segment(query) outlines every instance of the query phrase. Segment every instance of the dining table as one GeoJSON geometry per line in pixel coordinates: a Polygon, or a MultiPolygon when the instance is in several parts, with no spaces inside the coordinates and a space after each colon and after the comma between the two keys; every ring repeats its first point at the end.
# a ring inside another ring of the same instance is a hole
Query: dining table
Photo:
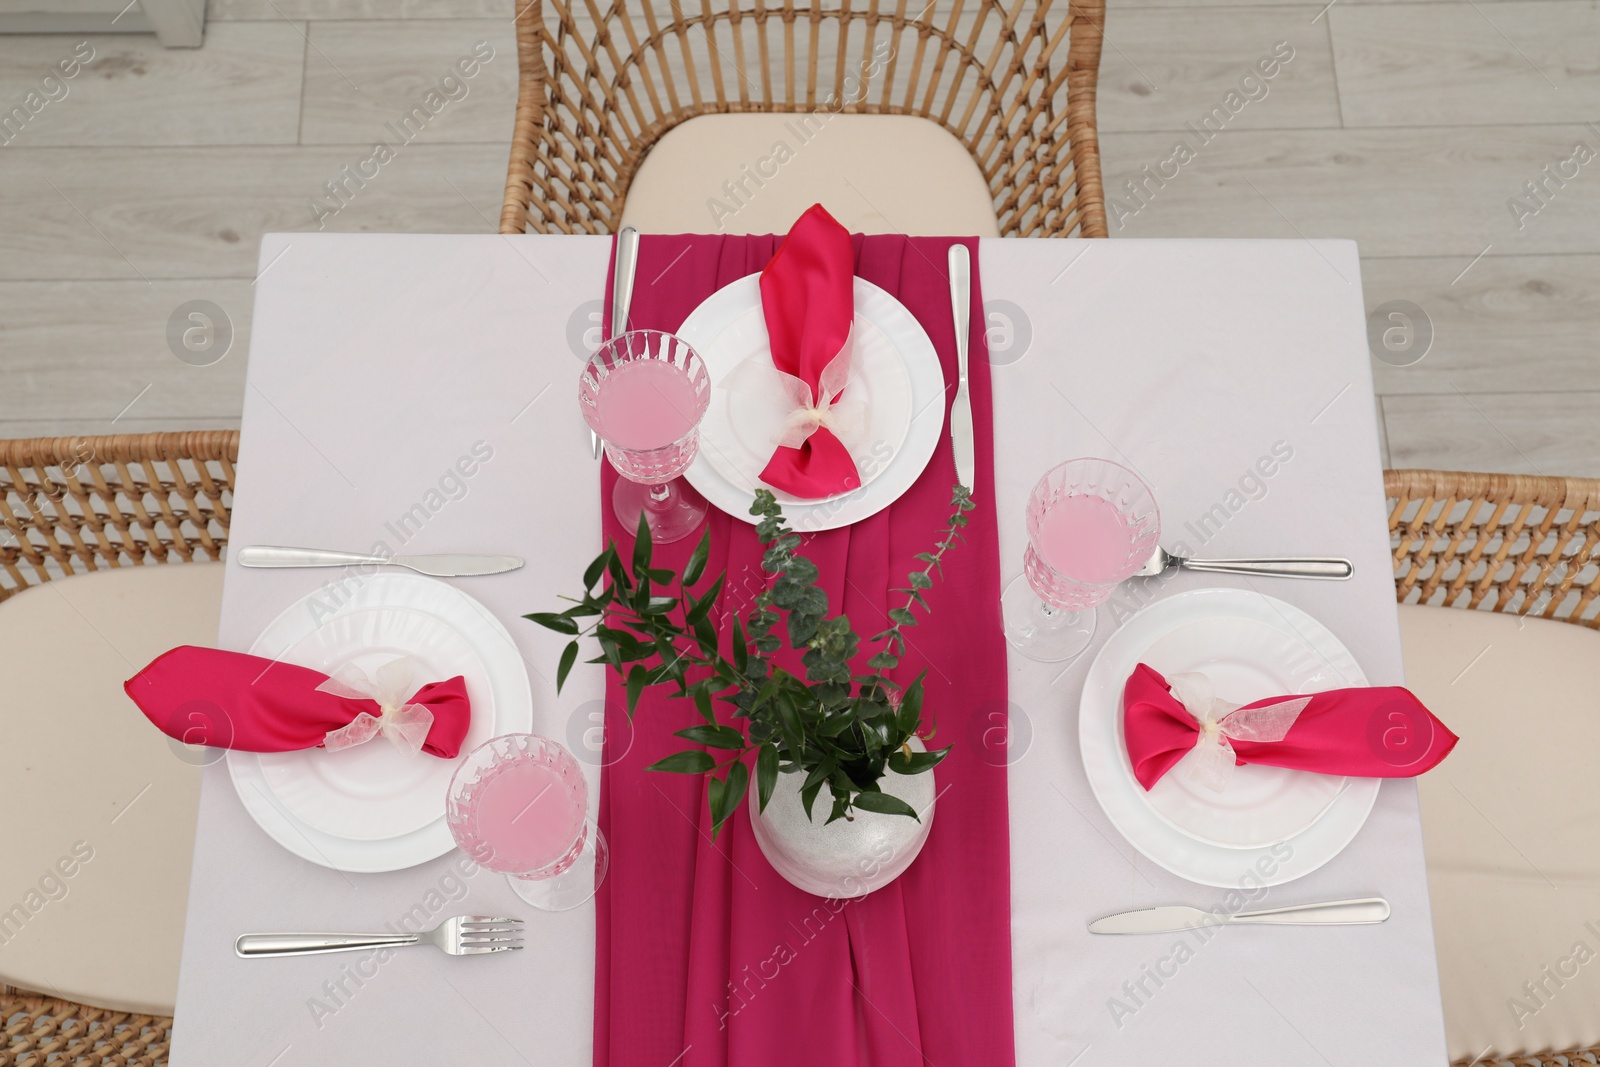
{"type": "MultiPolygon", "coordinates": [[[[977,242],[994,410],[994,484],[974,487],[998,507],[1001,582],[1022,572],[1027,494],[1044,471],[1070,456],[1104,456],[1139,472],[1158,499],[1165,548],[1203,556],[1346,556],[1355,568],[1348,582],[1177,572],[1127,582],[1102,606],[1089,650],[1065,664],[1009,655],[1009,687],[978,720],[1000,734],[1008,774],[1015,1060],[1028,1067],[1089,1067],[1147,1062],[1377,1067],[1446,1061],[1416,783],[1388,779],[1351,844],[1318,868],[1277,886],[1246,862],[1221,886],[1188,882],[1142,855],[1114,827],[1092,793],[1079,750],[1078,699],[1096,651],[1143,607],[1191,590],[1220,587],[1264,593],[1314,616],[1348,648],[1373,686],[1404,683],[1358,248],[1345,240],[1114,240],[997,238],[977,242]],[[1096,936],[1087,924],[1109,913],[1176,903],[1236,911],[1373,895],[1388,899],[1392,917],[1377,926],[1239,926],[1174,947],[1181,935],[1096,936]]],[[[565,638],[521,618],[582,590],[583,566],[601,550],[601,469],[577,403],[578,377],[600,337],[612,238],[592,235],[288,234],[262,238],[229,543],[371,551],[517,554],[527,565],[504,574],[447,579],[482,604],[512,635],[533,691],[532,730],[569,746],[598,797],[604,671],[584,663],[557,693],[555,674],[565,638]]],[[[291,854],[252,822],[221,758],[204,767],[171,1056],[174,1067],[393,1063],[586,1065],[593,1059],[595,918],[593,906],[539,913],[458,850],[406,870],[352,874],[291,854]],[[413,929],[466,913],[524,918],[526,950],[473,959],[430,951],[239,959],[233,940],[248,931],[413,929]]],[[[244,652],[284,608],[313,594],[334,611],[369,570],[248,569],[228,560],[218,646],[244,652]]]]}

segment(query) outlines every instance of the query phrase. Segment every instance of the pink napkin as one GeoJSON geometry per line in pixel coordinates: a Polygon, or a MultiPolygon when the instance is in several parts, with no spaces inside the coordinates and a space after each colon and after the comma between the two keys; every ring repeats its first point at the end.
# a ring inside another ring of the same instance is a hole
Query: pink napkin
{"type": "MultiPolygon", "coordinates": [[[[1376,777],[1412,777],[1431,769],[1448,755],[1458,738],[1402,686],[1337,689],[1313,694],[1267,697],[1217,717],[1214,744],[1230,746],[1237,764],[1263,764],[1341,776],[1376,777]],[[1285,731],[1273,729],[1271,709],[1291,720],[1285,731]],[[1266,739],[1280,733],[1281,740],[1266,739]]],[[[1192,709],[1173,694],[1176,686],[1143,662],[1129,676],[1124,689],[1124,732],[1136,779],[1147,790],[1202,741],[1205,731],[1192,709]]]]}
{"type": "MultiPolygon", "coordinates": [[[[1002,726],[1007,705],[1006,649],[999,609],[998,539],[992,494],[980,494],[962,545],[951,554],[896,676],[906,683],[927,667],[926,702],[937,745],[955,746],[935,772],[940,798],[928,841],[917,861],[897,881],[855,902],[822,900],[784,882],[758,849],[742,806],[712,843],[703,778],[644,771],[645,766],[685,746],[672,732],[699,721],[691,703],[647,690],[630,724],[618,679],[609,673],[600,823],[611,845],[611,871],[597,894],[595,1062],[600,1067],[745,1067],[927,1067],[1010,1067],[1014,1062],[1006,751],[1002,726]]],[[[858,633],[870,635],[887,625],[885,610],[943,523],[956,470],[945,436],[921,478],[888,509],[851,526],[805,537],[803,553],[819,566],[832,611],[847,613],[858,633]]],[[[717,288],[766,267],[782,238],[646,234],[639,250],[639,284],[631,311],[633,326],[673,330],[717,288]]],[[[957,376],[946,262],[952,239],[853,235],[853,272],[894,294],[928,331],[949,382],[957,376]]],[[[732,614],[743,615],[762,583],[761,548],[750,525],[713,509],[707,582],[725,569],[726,587],[713,618],[726,635],[732,614]]],[[[970,368],[979,484],[992,484],[990,380],[981,315],[972,316],[970,368]]],[[[657,566],[681,569],[697,537],[655,547],[657,566]]],[[[629,552],[633,538],[604,507],[604,535],[629,552]]],[[[974,299],[980,294],[976,240],[964,239],[972,254],[974,299]]],[[[607,499],[617,476],[605,466],[601,499],[607,499]]]]}
{"type": "MultiPolygon", "coordinates": [[[[363,713],[380,720],[384,713],[377,701],[317,690],[329,681],[329,676],[309,668],[241,653],[193,646],[180,646],[162,654],[124,684],[125,691],[159,730],[184,743],[258,752],[291,751],[321,746],[329,733],[348,727],[363,713]]],[[[421,749],[434,757],[455,758],[470,726],[470,705],[462,676],[422,685],[406,702],[426,707],[434,716],[421,749]]]]}
{"type": "MultiPolygon", "coordinates": [[[[824,400],[823,374],[847,346],[854,320],[855,253],[849,232],[818,203],[803,214],[761,274],[760,283],[763,311],[768,330],[773,364],[778,370],[801,379],[815,405],[824,400]]],[[[820,498],[860,487],[861,480],[852,457],[837,436],[826,426],[819,426],[797,447],[778,446],[761,475],[762,482],[806,500],[820,498]]]]}

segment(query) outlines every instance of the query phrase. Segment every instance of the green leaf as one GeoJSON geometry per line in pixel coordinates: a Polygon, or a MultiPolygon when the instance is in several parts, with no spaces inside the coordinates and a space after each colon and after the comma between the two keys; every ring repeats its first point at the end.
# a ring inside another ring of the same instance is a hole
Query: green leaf
{"type": "Polygon", "coordinates": [[[641,510],[638,527],[635,533],[635,541],[632,570],[635,576],[644,576],[650,567],[653,549],[653,544],[647,520],[648,512],[641,510]]]}
{"type": "Polygon", "coordinates": [[[885,793],[863,791],[854,796],[853,805],[857,808],[882,814],[909,816],[920,821],[915,809],[900,799],[885,793]]]}
{"type": "Polygon", "coordinates": [[[871,657],[867,662],[868,667],[875,670],[891,669],[899,665],[899,658],[890,652],[880,651],[871,657]]]}
{"type": "Polygon", "coordinates": [[[651,596],[640,610],[640,614],[646,616],[660,616],[669,614],[678,605],[678,600],[671,596],[651,596]]]}
{"type": "Polygon", "coordinates": [[[749,655],[744,633],[739,620],[736,617],[733,621],[731,639],[731,649],[735,668],[740,672],[745,672],[748,668],[749,655]]]}
{"type": "Polygon", "coordinates": [[[739,730],[731,727],[719,725],[696,725],[675,732],[675,736],[710,747],[728,750],[742,750],[745,746],[745,738],[739,730]]]}
{"type": "Polygon", "coordinates": [[[804,809],[809,820],[812,815],[813,806],[823,784],[823,780],[819,779],[818,781],[803,786],[800,794],[804,809]]]}
{"type": "Polygon", "coordinates": [[[815,586],[806,587],[796,605],[796,610],[810,615],[819,616],[825,615],[828,610],[828,599],[825,591],[815,586]]]}
{"type": "Polygon", "coordinates": [[[918,571],[919,572],[912,572],[908,574],[908,582],[913,589],[927,589],[932,587],[933,583],[931,578],[927,573],[918,571]]]}
{"type": "Polygon", "coordinates": [[[711,798],[711,811],[713,822],[713,836],[734,812],[745,795],[748,785],[748,769],[744,763],[736,762],[729,769],[721,789],[714,788],[718,783],[714,779],[711,798]]]}
{"type": "Polygon", "coordinates": [[[579,644],[575,639],[566,645],[561,655],[557,670],[556,683],[558,693],[560,692],[567,677],[576,660],[579,650],[579,644]]]}
{"type": "Polygon", "coordinates": [[[786,577],[806,585],[814,584],[818,580],[820,573],[816,564],[808,558],[796,556],[790,562],[786,572],[786,577]]]}
{"type": "Polygon", "coordinates": [[[896,607],[888,610],[888,617],[895,623],[901,626],[915,626],[917,621],[909,609],[902,607],[896,607]]]}
{"type": "Polygon", "coordinates": [[[693,698],[700,715],[707,723],[715,724],[715,716],[713,711],[710,691],[704,686],[694,689],[693,698]]]}
{"type": "Polygon", "coordinates": [[[775,694],[774,702],[785,740],[793,755],[798,758],[804,748],[804,735],[799,712],[792,697],[788,693],[780,691],[775,694]]]}
{"type": "Polygon", "coordinates": [[[698,774],[712,770],[715,765],[714,759],[709,753],[699,750],[686,750],[667,757],[649,766],[647,770],[673,773],[698,774]]]}
{"type": "Polygon", "coordinates": [[[774,790],[779,768],[779,759],[776,747],[766,743],[759,748],[757,759],[757,777],[759,810],[764,811],[774,790]]]}
{"type": "Polygon", "coordinates": [[[819,619],[814,616],[796,612],[790,614],[787,619],[787,627],[791,648],[797,648],[804,646],[815,637],[819,628],[819,619]]]}
{"type": "Polygon", "coordinates": [[[685,565],[682,576],[682,583],[684,587],[692,586],[700,580],[708,560],[711,540],[711,534],[708,526],[699,543],[685,565]]]}
{"type": "Polygon", "coordinates": [[[583,576],[585,590],[592,590],[604,572],[609,558],[615,553],[615,542],[608,542],[607,549],[590,563],[583,576]]]}
{"type": "Polygon", "coordinates": [[[944,759],[951,749],[946,748],[941,750],[924,752],[908,752],[904,749],[897,749],[888,759],[888,767],[897,773],[905,775],[919,774],[931,769],[944,759]]]}
{"type": "Polygon", "coordinates": [[[628,713],[631,717],[635,712],[640,695],[647,682],[648,672],[643,666],[635,665],[629,670],[626,681],[626,704],[628,713]]]}
{"type": "Polygon", "coordinates": [[[564,634],[577,635],[580,631],[578,624],[563,613],[538,612],[525,615],[523,617],[544,627],[564,634]]]}

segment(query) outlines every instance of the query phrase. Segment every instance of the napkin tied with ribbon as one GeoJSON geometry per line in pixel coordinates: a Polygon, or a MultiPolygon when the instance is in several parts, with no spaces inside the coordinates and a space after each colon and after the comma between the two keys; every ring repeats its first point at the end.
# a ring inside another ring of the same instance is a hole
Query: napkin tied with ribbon
{"type": "Polygon", "coordinates": [[[471,709],[463,676],[414,686],[415,662],[402,656],[379,667],[373,680],[349,666],[331,676],[303,666],[246,654],[194,646],[180,646],[162,654],[124,684],[126,693],[158,729],[183,743],[259,752],[285,752],[323,746],[333,752],[382,736],[402,750],[449,759],[458,755],[470,725],[471,709]]]}
{"type": "Polygon", "coordinates": [[[1135,777],[1147,791],[1193,749],[1198,753],[1185,772],[1197,783],[1221,793],[1235,765],[1248,763],[1283,767],[1340,776],[1377,777],[1416,777],[1447,757],[1458,738],[1409,691],[1401,687],[1362,687],[1266,698],[1241,706],[1217,700],[1208,678],[1195,674],[1174,675],[1170,680],[1141,662],[1127,679],[1123,694],[1124,734],[1135,777]]]}
{"type": "Polygon", "coordinates": [[[853,458],[836,431],[845,428],[834,411],[850,377],[853,350],[855,249],[849,232],[818,203],[802,214],[762,272],[759,282],[773,365],[782,377],[784,392],[794,407],[778,432],[778,446],[759,477],[768,485],[803,499],[822,498],[857,488],[863,483],[853,458]]]}

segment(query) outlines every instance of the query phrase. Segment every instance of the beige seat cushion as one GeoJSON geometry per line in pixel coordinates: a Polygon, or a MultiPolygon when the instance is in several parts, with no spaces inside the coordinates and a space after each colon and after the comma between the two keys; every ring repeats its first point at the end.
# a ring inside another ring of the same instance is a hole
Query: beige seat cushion
{"type": "Polygon", "coordinates": [[[0,854],[0,982],[112,1009],[171,1015],[175,997],[204,749],[185,749],[158,732],[123,693],[122,682],[160,653],[177,644],[215,645],[224,569],[223,563],[175,563],[96,572],[32,587],[0,604],[0,676],[6,683],[0,717],[0,807],[6,832],[0,854]]]}
{"type": "Polygon", "coordinates": [[[1400,615],[1408,686],[1462,738],[1442,766],[1419,779],[1425,844],[1450,1059],[1454,1060],[1600,1045],[1600,789],[1595,788],[1594,762],[1600,755],[1600,632],[1560,622],[1438,607],[1401,606],[1400,615]]]}
{"type": "Polygon", "coordinates": [[[646,233],[786,233],[797,217],[812,204],[820,202],[852,232],[999,236],[991,194],[980,170],[961,142],[933,121],[913,116],[833,115],[823,113],[700,115],[668,131],[643,160],[627,193],[622,220],[646,233]]]}

